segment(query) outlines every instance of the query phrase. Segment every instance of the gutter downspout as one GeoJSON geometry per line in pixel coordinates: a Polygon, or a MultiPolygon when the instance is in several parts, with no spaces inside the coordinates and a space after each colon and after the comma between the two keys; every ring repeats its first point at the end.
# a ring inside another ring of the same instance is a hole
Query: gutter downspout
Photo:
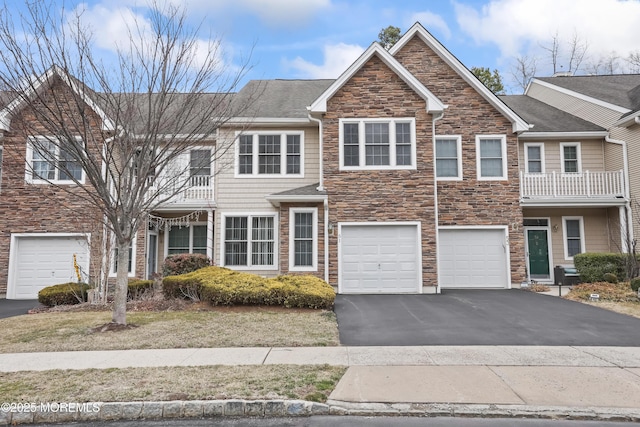
{"type": "Polygon", "coordinates": [[[439,221],[438,198],[438,187],[436,167],[435,157],[436,149],[436,121],[441,120],[444,116],[444,110],[437,116],[433,115],[432,124],[433,165],[434,193],[434,207],[435,229],[435,237],[436,251],[435,249],[437,272],[437,282],[436,295],[441,293],[440,275],[441,271],[440,269],[439,240],[439,221]]]}
{"type": "MultiPolygon", "coordinates": [[[[328,242],[329,238],[329,213],[328,196],[324,200],[323,205],[324,209],[324,278],[325,282],[329,283],[329,246],[328,242]]],[[[325,191],[324,184],[323,155],[323,120],[312,117],[312,116],[308,106],[308,118],[312,121],[318,123],[319,137],[319,185],[317,188],[318,191],[325,191]]]]}
{"type": "MultiPolygon", "coordinates": [[[[627,141],[610,138],[608,135],[604,137],[606,142],[621,145],[623,152],[623,173],[625,181],[625,197],[626,201],[625,206],[627,213],[627,225],[626,229],[627,235],[633,238],[634,234],[632,215],[631,207],[630,188],[628,158],[627,141]]],[[[627,253],[629,249],[628,244],[628,240],[625,238],[623,242],[623,250],[627,253]]],[[[636,116],[635,121],[640,125],[640,118],[636,116]]]]}

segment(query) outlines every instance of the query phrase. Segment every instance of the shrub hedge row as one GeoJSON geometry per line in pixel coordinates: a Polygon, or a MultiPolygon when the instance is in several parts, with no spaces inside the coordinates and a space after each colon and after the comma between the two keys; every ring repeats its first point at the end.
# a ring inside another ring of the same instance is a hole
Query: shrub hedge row
{"type": "Polygon", "coordinates": [[[168,256],[164,261],[162,267],[163,276],[169,276],[185,274],[211,265],[211,261],[205,254],[191,254],[188,253],[184,254],[177,254],[168,256]]]}
{"type": "Polygon", "coordinates": [[[171,276],[163,278],[163,287],[165,298],[180,298],[198,296],[201,300],[206,301],[213,305],[279,305],[287,307],[324,308],[332,308],[336,294],[332,287],[317,277],[308,275],[302,276],[285,275],[274,278],[266,278],[253,274],[234,271],[226,268],[211,266],[190,273],[177,276],[171,276]]]}
{"type": "Polygon", "coordinates": [[[616,278],[621,280],[626,278],[626,271],[625,267],[626,259],[626,255],[618,253],[582,253],[574,256],[574,264],[580,276],[581,282],[586,283],[602,282],[606,281],[605,274],[614,274],[616,278]]]}
{"type": "MultiPolygon", "coordinates": [[[[46,287],[39,291],[38,295],[38,299],[40,303],[46,306],[67,305],[72,305],[87,301],[87,293],[91,286],[84,283],[71,282],[67,283],[46,287]]],[[[127,296],[128,300],[140,299],[146,293],[153,289],[153,280],[130,279],[128,285],[128,289],[127,296]]]]}
{"type": "Polygon", "coordinates": [[[39,291],[38,296],[38,301],[45,306],[68,305],[78,304],[87,300],[87,291],[91,288],[88,284],[73,282],[61,284],[46,287],[39,291]]]}

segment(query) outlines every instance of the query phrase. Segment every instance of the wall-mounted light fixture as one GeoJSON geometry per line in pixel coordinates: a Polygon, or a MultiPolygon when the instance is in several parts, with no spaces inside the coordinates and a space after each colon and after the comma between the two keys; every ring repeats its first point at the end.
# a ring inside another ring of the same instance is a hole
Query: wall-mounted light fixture
{"type": "Polygon", "coordinates": [[[554,224],[552,227],[552,230],[554,233],[558,232],[559,227],[558,224],[554,224]]]}
{"type": "Polygon", "coordinates": [[[333,235],[334,233],[334,224],[333,222],[329,222],[328,227],[328,231],[330,235],[333,235]]]}

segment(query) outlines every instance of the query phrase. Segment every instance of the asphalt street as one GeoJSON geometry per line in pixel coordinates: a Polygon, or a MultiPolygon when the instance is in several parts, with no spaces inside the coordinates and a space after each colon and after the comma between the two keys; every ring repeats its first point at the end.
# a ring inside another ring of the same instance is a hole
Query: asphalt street
{"type": "Polygon", "coordinates": [[[337,295],[334,309],[338,320],[341,344],[351,346],[485,345],[554,346],[612,346],[633,347],[640,346],[640,319],[569,300],[514,289],[510,290],[446,290],[437,295],[337,295]]]}

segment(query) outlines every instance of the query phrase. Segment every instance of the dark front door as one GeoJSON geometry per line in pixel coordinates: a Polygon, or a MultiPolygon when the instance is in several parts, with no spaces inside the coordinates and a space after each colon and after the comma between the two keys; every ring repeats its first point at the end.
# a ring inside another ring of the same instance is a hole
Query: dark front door
{"type": "Polygon", "coordinates": [[[527,235],[529,259],[529,270],[531,278],[536,279],[550,278],[549,257],[549,249],[546,229],[527,229],[527,235]]]}

